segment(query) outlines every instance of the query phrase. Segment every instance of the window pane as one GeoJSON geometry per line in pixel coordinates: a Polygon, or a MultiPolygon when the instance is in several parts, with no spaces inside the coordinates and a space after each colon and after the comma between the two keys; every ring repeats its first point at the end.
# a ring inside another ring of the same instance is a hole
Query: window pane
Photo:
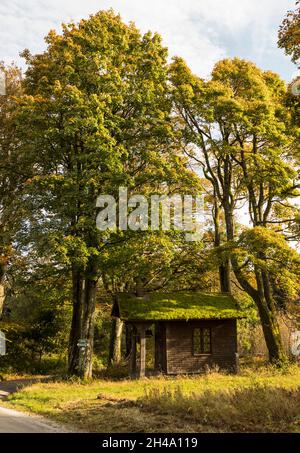
{"type": "Polygon", "coordinates": [[[204,328],[202,332],[203,336],[203,353],[210,353],[211,351],[211,332],[209,328],[204,328]]]}
{"type": "Polygon", "coordinates": [[[197,328],[193,330],[193,354],[201,354],[201,330],[198,328],[197,328]]]}

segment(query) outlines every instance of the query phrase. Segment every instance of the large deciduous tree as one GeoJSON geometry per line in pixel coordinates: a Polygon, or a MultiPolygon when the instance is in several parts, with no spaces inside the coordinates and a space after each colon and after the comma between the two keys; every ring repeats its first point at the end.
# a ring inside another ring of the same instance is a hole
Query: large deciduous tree
{"type": "MultiPolygon", "coordinates": [[[[198,162],[204,175],[211,184],[215,205],[214,211],[216,234],[215,246],[220,245],[220,208],[224,214],[224,228],[227,242],[232,244],[238,237],[236,213],[242,202],[246,203],[253,228],[261,227],[266,229],[282,222],[277,209],[283,201],[296,195],[297,163],[291,150],[293,141],[289,111],[285,107],[286,87],[276,74],[269,71],[261,71],[253,63],[237,59],[220,61],[213,70],[211,79],[207,83],[191,73],[182,59],[176,59],[171,67],[171,78],[174,90],[173,95],[175,107],[179,117],[179,121],[185,125],[184,131],[189,155],[198,162]]],[[[276,305],[274,299],[274,280],[271,280],[269,270],[262,264],[266,258],[262,248],[259,255],[260,260],[251,263],[254,279],[249,278],[248,260],[243,261],[238,254],[223,254],[222,267],[225,271],[220,272],[222,290],[231,291],[231,266],[239,284],[253,299],[257,305],[271,362],[281,362],[285,359],[276,316],[276,305]]]]}
{"type": "Polygon", "coordinates": [[[4,307],[7,268],[13,253],[13,248],[12,244],[22,217],[22,195],[25,184],[31,173],[31,166],[28,157],[23,152],[20,142],[15,133],[15,123],[14,119],[16,106],[15,97],[20,96],[22,90],[21,85],[21,70],[15,65],[6,66],[0,62],[0,68],[1,72],[5,77],[5,94],[0,95],[0,318],[4,307]]]}
{"type": "MultiPolygon", "coordinates": [[[[36,173],[28,190],[38,213],[48,218],[51,228],[45,230],[48,234],[48,245],[71,272],[73,285],[73,314],[69,346],[69,372],[84,377],[90,377],[92,373],[93,334],[97,283],[102,273],[102,256],[111,245],[110,234],[96,229],[96,199],[101,194],[117,195],[119,186],[127,186],[130,192],[140,192],[149,187],[157,187],[164,181],[174,182],[185,173],[185,164],[180,154],[172,126],[171,109],[167,86],[167,52],[157,34],[147,33],[143,36],[133,24],[127,25],[111,11],[99,13],[75,24],[64,25],[62,35],[50,32],[46,39],[48,46],[44,53],[32,56],[28,51],[24,52],[28,66],[24,84],[25,94],[19,101],[18,117],[19,123],[18,132],[29,155],[34,156],[36,173]],[[85,340],[87,346],[85,350],[77,346],[79,340],[85,340]]],[[[120,234],[120,241],[127,239],[120,234]]]]}

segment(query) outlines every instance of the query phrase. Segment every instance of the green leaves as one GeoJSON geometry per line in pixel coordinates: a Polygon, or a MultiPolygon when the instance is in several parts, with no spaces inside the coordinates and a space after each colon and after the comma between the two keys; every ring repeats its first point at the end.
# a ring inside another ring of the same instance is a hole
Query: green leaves
{"type": "Polygon", "coordinates": [[[287,300],[296,298],[300,290],[300,282],[299,278],[300,272],[300,255],[296,250],[288,245],[283,235],[269,229],[261,227],[254,228],[245,230],[241,235],[238,241],[238,248],[234,253],[243,258],[249,268],[256,266],[258,268],[269,272],[272,280],[276,282],[277,291],[280,289],[284,291],[287,300]]]}
{"type": "Polygon", "coordinates": [[[279,42],[278,40],[279,47],[284,48],[287,54],[291,55],[293,63],[299,63],[300,55],[300,13],[299,0],[297,0],[296,5],[298,6],[294,12],[289,11],[280,28],[279,33],[279,42]]]}
{"type": "MultiPolygon", "coordinates": [[[[129,192],[150,193],[166,192],[182,185],[191,193],[197,190],[198,178],[189,170],[181,149],[180,137],[174,126],[168,86],[167,50],[162,46],[160,35],[149,33],[142,35],[133,24],[125,25],[119,16],[110,11],[103,11],[75,24],[64,25],[61,36],[51,31],[46,39],[48,47],[43,54],[34,56],[25,51],[28,68],[24,83],[25,95],[18,99],[17,120],[18,135],[34,164],[35,174],[27,186],[27,204],[30,209],[30,222],[40,234],[32,234],[28,240],[39,241],[34,245],[44,244],[43,235],[55,259],[68,267],[87,268],[90,260],[97,263],[99,276],[107,262],[101,258],[103,251],[103,234],[96,229],[96,198],[101,194],[118,195],[118,186],[128,186],[129,192]]],[[[107,233],[105,239],[107,245],[111,234],[114,240],[117,234],[123,244],[127,239],[122,233],[107,233]]]]}

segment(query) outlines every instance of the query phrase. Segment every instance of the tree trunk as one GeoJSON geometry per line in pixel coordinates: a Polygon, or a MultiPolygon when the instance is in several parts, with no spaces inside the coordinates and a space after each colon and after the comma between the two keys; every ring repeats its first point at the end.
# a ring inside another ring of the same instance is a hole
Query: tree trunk
{"type": "MultiPolygon", "coordinates": [[[[227,258],[223,263],[219,265],[219,275],[220,291],[223,293],[231,293],[231,269],[230,262],[227,258]]],[[[214,201],[213,217],[214,223],[214,245],[216,248],[220,247],[221,243],[220,220],[220,208],[215,194],[214,201]]]]}
{"type": "MultiPolygon", "coordinates": [[[[278,325],[275,306],[272,297],[269,281],[267,274],[259,269],[255,270],[256,281],[257,285],[257,290],[250,285],[241,274],[238,264],[235,259],[231,260],[234,272],[237,279],[242,287],[253,299],[257,306],[263,330],[265,340],[269,355],[269,359],[271,363],[275,363],[279,365],[284,362],[286,358],[278,325]]],[[[234,226],[232,209],[228,199],[223,204],[225,217],[227,241],[228,239],[230,241],[234,239],[234,226]]]]}
{"type": "Polygon", "coordinates": [[[96,309],[96,288],[97,282],[94,280],[86,280],[85,299],[83,319],[82,332],[82,337],[86,342],[86,347],[84,351],[82,351],[82,356],[80,361],[79,374],[81,378],[87,379],[92,377],[92,363],[93,355],[94,333],[95,307],[96,309]]]}
{"type": "Polygon", "coordinates": [[[5,288],[4,283],[1,282],[1,279],[0,282],[0,320],[1,318],[3,313],[5,298],[5,288]]]}
{"type": "MultiPolygon", "coordinates": [[[[225,201],[224,206],[225,219],[226,229],[226,233],[227,241],[232,241],[234,238],[234,227],[232,207],[229,201],[225,201]]],[[[232,291],[231,276],[231,270],[232,266],[230,258],[227,258],[223,266],[224,267],[223,286],[224,292],[230,293],[230,295],[232,291]]]]}
{"type": "Polygon", "coordinates": [[[5,286],[4,279],[6,268],[6,266],[1,265],[0,268],[0,319],[1,319],[3,312],[5,300],[5,286]]]}
{"type": "Polygon", "coordinates": [[[282,343],[279,327],[275,314],[269,309],[267,304],[265,300],[260,300],[257,305],[265,339],[268,350],[269,356],[269,361],[274,364],[279,366],[286,361],[286,355],[282,343]]]}
{"type": "Polygon", "coordinates": [[[227,261],[223,264],[219,266],[219,275],[220,285],[220,289],[222,293],[231,293],[231,271],[230,260],[225,260],[227,261]]]}
{"type": "Polygon", "coordinates": [[[272,296],[268,274],[264,271],[260,270],[256,270],[256,278],[259,282],[258,289],[259,287],[260,300],[258,306],[260,317],[269,354],[269,359],[271,363],[280,364],[286,360],[286,354],[282,342],[279,325],[277,320],[275,303],[272,296]]]}
{"type": "Polygon", "coordinates": [[[246,292],[247,292],[257,305],[259,315],[268,352],[269,356],[269,361],[279,366],[286,361],[286,356],[282,342],[280,331],[277,319],[275,306],[271,298],[265,292],[266,282],[263,281],[268,277],[262,274],[261,270],[257,269],[255,271],[257,285],[257,289],[251,286],[242,274],[235,259],[233,259],[232,262],[235,275],[239,283],[246,292]]]}
{"type": "Polygon", "coordinates": [[[112,320],[111,327],[110,346],[109,353],[109,365],[118,364],[120,363],[121,359],[121,345],[123,326],[123,322],[118,318],[116,318],[112,320]]]}
{"type": "Polygon", "coordinates": [[[71,327],[69,339],[68,364],[68,370],[69,374],[74,375],[78,375],[79,359],[79,349],[77,345],[79,340],[81,337],[82,309],[83,283],[83,279],[82,275],[75,267],[72,271],[72,280],[73,284],[72,293],[72,298],[73,306],[71,327]]]}

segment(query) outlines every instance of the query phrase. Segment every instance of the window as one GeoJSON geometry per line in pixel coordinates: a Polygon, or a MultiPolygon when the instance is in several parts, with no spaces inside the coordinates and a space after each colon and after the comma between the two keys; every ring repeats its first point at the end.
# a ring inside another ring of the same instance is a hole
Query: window
{"type": "Polygon", "coordinates": [[[210,354],[211,354],[211,329],[209,328],[196,328],[194,329],[193,330],[193,355],[210,354]]]}

